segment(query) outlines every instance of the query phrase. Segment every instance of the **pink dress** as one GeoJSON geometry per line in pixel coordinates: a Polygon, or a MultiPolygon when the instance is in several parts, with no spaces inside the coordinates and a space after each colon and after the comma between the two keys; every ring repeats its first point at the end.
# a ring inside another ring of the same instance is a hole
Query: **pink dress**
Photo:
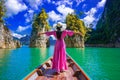
{"type": "Polygon", "coordinates": [[[72,31],[68,30],[64,30],[61,35],[61,39],[57,39],[56,31],[52,31],[44,33],[48,36],[53,35],[55,36],[57,40],[55,45],[53,58],[52,65],[52,69],[54,69],[58,72],[62,70],[67,70],[68,66],[67,68],[66,61],[66,46],[64,40],[65,36],[67,35],[71,36],[75,33],[72,31]]]}

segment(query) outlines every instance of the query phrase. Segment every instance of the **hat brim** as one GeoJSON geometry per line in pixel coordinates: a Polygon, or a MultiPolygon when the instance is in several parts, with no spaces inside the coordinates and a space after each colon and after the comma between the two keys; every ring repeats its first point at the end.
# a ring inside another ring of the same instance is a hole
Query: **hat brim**
{"type": "Polygon", "coordinates": [[[62,26],[61,31],[67,30],[66,29],[66,24],[59,22],[58,23],[53,25],[54,30],[57,31],[57,24],[60,24],[62,26]]]}

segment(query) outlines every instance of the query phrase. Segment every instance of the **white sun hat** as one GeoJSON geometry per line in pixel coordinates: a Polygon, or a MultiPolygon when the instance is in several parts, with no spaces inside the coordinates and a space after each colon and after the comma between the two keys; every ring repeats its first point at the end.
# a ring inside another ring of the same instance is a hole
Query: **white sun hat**
{"type": "Polygon", "coordinates": [[[61,28],[62,26],[61,31],[64,31],[66,28],[66,24],[61,22],[57,22],[57,23],[53,25],[53,27],[57,32],[57,27],[60,27],[61,25],[61,28]]]}

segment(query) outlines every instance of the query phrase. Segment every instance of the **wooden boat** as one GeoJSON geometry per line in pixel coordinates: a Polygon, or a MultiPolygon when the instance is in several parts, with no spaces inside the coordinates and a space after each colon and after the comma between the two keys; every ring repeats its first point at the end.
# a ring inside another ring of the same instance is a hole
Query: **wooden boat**
{"type": "Polygon", "coordinates": [[[44,63],[37,68],[25,77],[24,80],[91,80],[89,78],[81,68],[75,63],[71,57],[67,55],[67,60],[68,70],[65,71],[60,73],[59,75],[55,75],[54,73],[55,73],[51,68],[52,64],[51,66],[52,62],[52,58],[50,58],[44,63]]]}

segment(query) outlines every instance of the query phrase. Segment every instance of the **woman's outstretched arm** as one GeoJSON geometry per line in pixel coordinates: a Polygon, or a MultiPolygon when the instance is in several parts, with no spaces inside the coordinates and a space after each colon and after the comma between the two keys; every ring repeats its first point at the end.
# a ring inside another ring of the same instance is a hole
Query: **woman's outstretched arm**
{"type": "Polygon", "coordinates": [[[38,36],[39,35],[45,34],[45,32],[38,32],[38,36]]]}
{"type": "Polygon", "coordinates": [[[49,31],[47,32],[38,32],[38,35],[46,34],[47,36],[54,35],[55,31],[49,31]]]}
{"type": "Polygon", "coordinates": [[[83,34],[80,32],[75,32],[73,33],[78,34],[82,36],[83,34]]]}

